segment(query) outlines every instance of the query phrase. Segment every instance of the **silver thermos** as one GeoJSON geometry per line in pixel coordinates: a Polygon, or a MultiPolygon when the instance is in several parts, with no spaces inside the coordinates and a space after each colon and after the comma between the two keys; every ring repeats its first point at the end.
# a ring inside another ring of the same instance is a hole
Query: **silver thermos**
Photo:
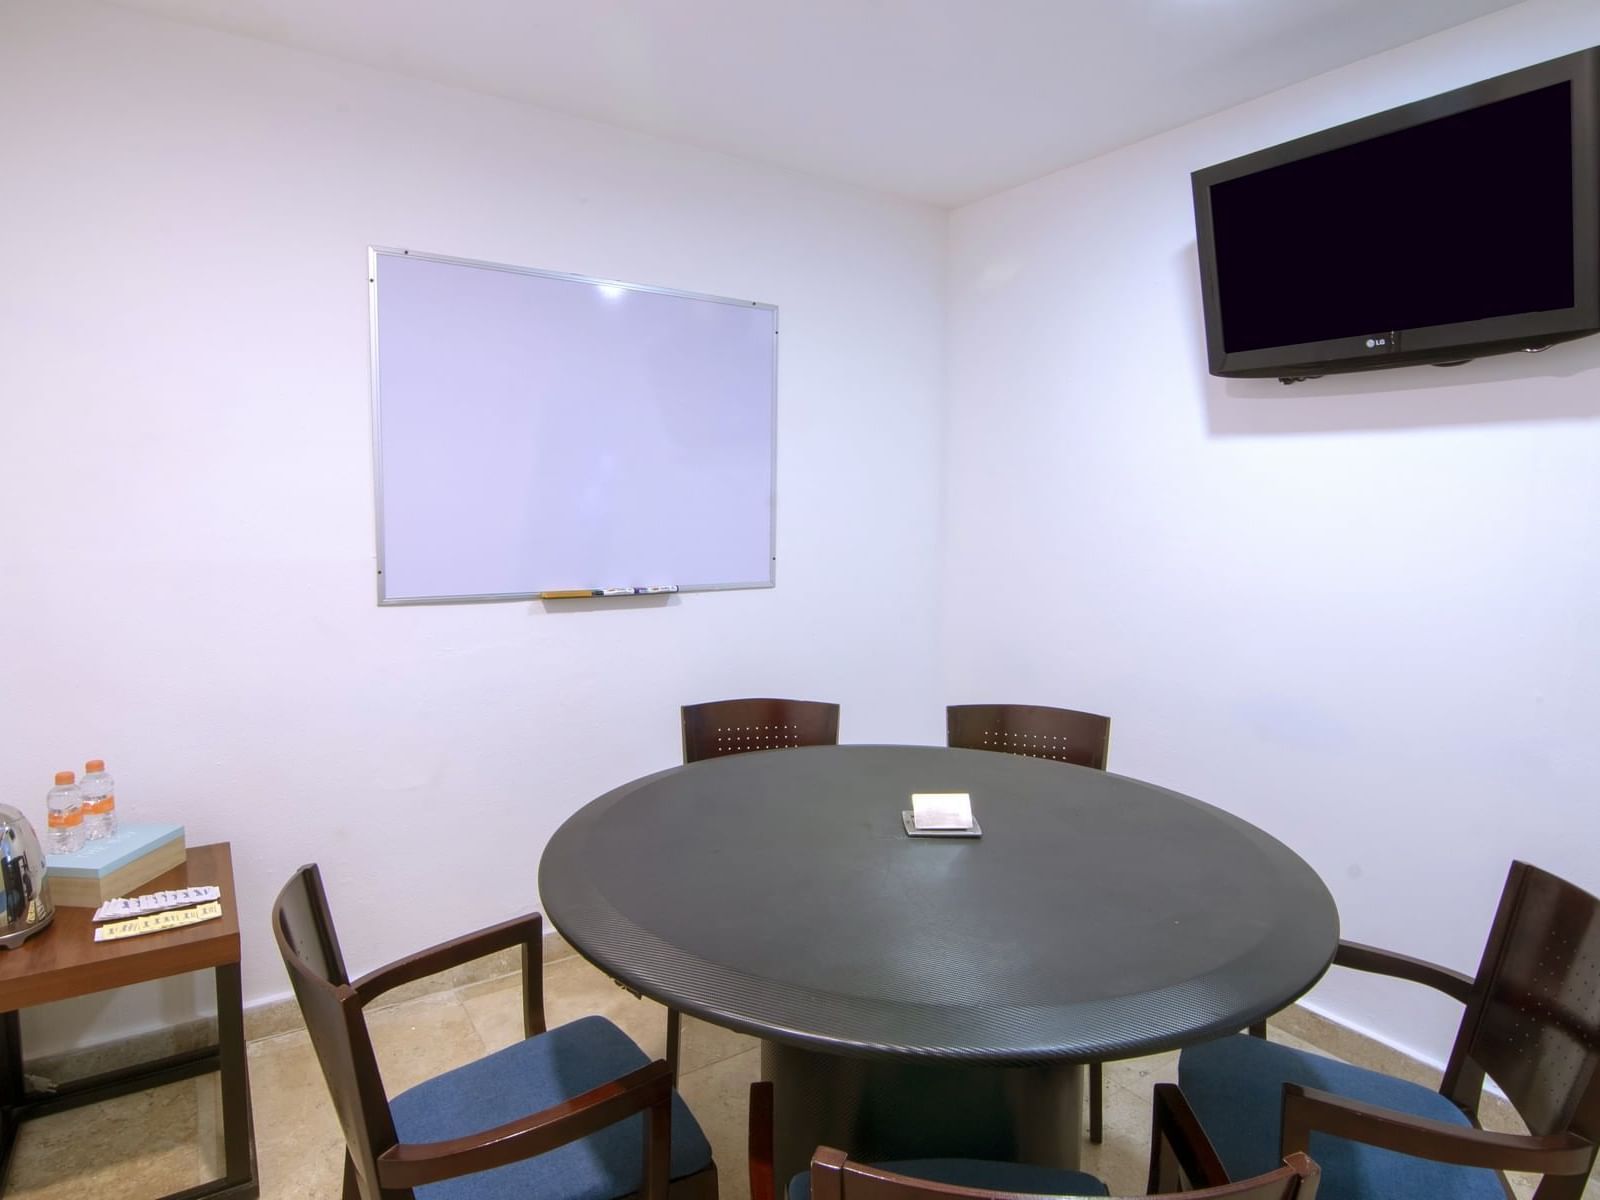
{"type": "Polygon", "coordinates": [[[0,803],[0,879],[4,893],[4,911],[0,926],[0,948],[13,948],[50,924],[55,908],[50,900],[45,858],[31,823],[15,808],[0,803]]]}

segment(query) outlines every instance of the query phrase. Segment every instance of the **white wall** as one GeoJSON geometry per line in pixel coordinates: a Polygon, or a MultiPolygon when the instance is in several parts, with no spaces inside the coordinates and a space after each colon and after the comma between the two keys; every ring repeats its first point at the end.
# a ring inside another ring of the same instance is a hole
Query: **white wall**
{"type": "MultiPolygon", "coordinates": [[[[0,20],[0,626],[7,630],[0,704],[0,798],[40,818],[51,773],[103,755],[118,780],[125,815],[183,820],[191,843],[230,839],[241,893],[247,1002],[287,991],[266,922],[270,897],[299,863],[322,862],[353,970],[537,906],[535,869],[545,841],[567,814],[606,789],[679,760],[678,704],[733,694],[783,694],[840,700],[846,741],[937,740],[936,658],[945,215],[939,212],[504,102],[77,0],[7,0],[0,20]],[[781,307],[778,587],[616,607],[523,604],[387,609],[375,607],[365,248],[372,242],[773,302],[781,307]]],[[[29,1026],[35,1052],[188,1010],[189,990],[168,988],[157,998],[87,1001],[29,1026]]]]}
{"type": "MultiPolygon", "coordinates": [[[[1346,935],[1473,970],[1509,860],[1520,856],[1600,890],[1600,620],[1600,338],[1447,370],[1424,367],[1282,387],[1275,381],[1217,381],[1206,374],[1188,173],[1220,160],[1600,41],[1600,7],[1587,0],[1526,4],[1354,65],[958,211],[951,234],[945,663],[948,700],[1055,703],[1113,714],[1112,769],[1175,787],[1229,809],[1275,833],[1310,861],[1336,894],[1346,935]]],[[[1418,989],[1360,982],[1340,972],[1309,998],[1327,1012],[1436,1059],[1444,1055],[1460,1009],[1419,999],[1418,989]]]]}

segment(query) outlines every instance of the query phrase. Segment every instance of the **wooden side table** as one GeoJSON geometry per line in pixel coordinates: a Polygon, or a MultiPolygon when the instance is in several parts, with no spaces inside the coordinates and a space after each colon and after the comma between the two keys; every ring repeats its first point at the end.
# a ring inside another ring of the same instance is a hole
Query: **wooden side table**
{"type": "Polygon", "coordinates": [[[185,863],[137,889],[138,893],[207,885],[220,887],[222,916],[209,922],[102,944],[93,940],[92,908],[58,906],[52,925],[15,949],[0,950],[0,1196],[21,1121],[216,1071],[220,1073],[225,1172],[221,1178],[174,1194],[165,1200],[252,1200],[259,1195],[243,1024],[239,926],[229,843],[189,847],[185,863]],[[216,1044],[63,1084],[55,1093],[29,1092],[25,1086],[18,1009],[199,970],[215,973],[218,1035],[216,1044]]]}

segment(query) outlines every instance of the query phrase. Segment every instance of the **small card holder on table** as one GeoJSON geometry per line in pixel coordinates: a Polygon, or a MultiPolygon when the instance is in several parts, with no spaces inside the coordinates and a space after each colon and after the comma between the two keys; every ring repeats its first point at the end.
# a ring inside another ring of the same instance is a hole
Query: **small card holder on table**
{"type": "Polygon", "coordinates": [[[902,815],[904,828],[907,835],[914,838],[978,838],[982,836],[982,830],[975,817],[969,827],[960,829],[920,829],[915,826],[914,815],[911,810],[903,810],[902,815]]]}
{"type": "Polygon", "coordinates": [[[969,793],[915,793],[911,796],[913,808],[902,812],[903,824],[908,837],[943,837],[976,838],[981,836],[982,831],[971,811],[970,797],[969,793]]]}

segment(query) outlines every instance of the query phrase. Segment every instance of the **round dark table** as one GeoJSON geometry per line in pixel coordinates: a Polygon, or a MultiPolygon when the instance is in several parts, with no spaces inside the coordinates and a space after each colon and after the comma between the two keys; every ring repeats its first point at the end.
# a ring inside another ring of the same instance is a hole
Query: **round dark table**
{"type": "Polygon", "coordinates": [[[1235,1031],[1288,1005],[1316,983],[1331,961],[1339,935],[1336,908],[1327,888],[1302,859],[1263,831],[1208,804],[1127,777],[1012,754],[933,747],[841,746],[759,752],[714,759],[639,779],[586,804],[555,833],[541,860],[538,883],[546,915],[579,953],[625,985],[676,1010],[763,1038],[763,1074],[774,1081],[780,1171],[800,1169],[820,1142],[872,1159],[967,1155],[1076,1166],[1083,1063],[1145,1055],[1235,1031]],[[900,815],[918,791],[969,791],[980,839],[908,838],[900,815]]]}

